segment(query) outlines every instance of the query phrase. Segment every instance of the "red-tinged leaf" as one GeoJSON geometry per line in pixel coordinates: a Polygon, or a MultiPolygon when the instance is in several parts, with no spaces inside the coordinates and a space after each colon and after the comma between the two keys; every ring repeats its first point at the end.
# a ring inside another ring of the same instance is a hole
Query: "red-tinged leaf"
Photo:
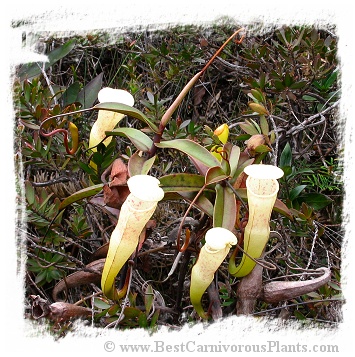
{"type": "Polygon", "coordinates": [[[141,174],[142,172],[143,167],[146,160],[145,158],[140,155],[139,151],[136,151],[130,158],[128,162],[128,172],[130,177],[141,174]]]}
{"type": "Polygon", "coordinates": [[[178,150],[183,152],[195,160],[196,160],[209,167],[220,166],[220,162],[205,148],[197,143],[191,140],[187,139],[175,139],[177,140],[165,141],[158,143],[154,144],[160,148],[170,148],[178,150]]]}
{"type": "Polygon", "coordinates": [[[235,195],[229,187],[224,187],[217,183],[216,188],[216,197],[214,206],[213,219],[213,227],[221,227],[225,228],[232,231],[235,225],[237,209],[236,211],[236,202],[235,195]]]}
{"type": "Polygon", "coordinates": [[[191,162],[193,164],[200,175],[205,176],[207,172],[210,167],[191,157],[189,157],[191,162]]]}
{"type": "Polygon", "coordinates": [[[195,174],[180,173],[176,174],[173,174],[160,177],[159,179],[162,189],[166,192],[189,192],[198,191],[205,185],[205,180],[203,176],[195,174]]]}
{"type": "Polygon", "coordinates": [[[255,160],[254,158],[249,158],[251,159],[244,160],[244,156],[243,158],[241,154],[239,165],[235,171],[234,175],[232,176],[231,183],[234,183],[237,179],[240,174],[244,171],[244,168],[252,164],[255,160]]]}
{"type": "Polygon", "coordinates": [[[294,217],[291,211],[280,199],[276,199],[273,210],[283,215],[292,220],[293,220],[293,216],[294,217]]]}
{"type": "Polygon", "coordinates": [[[217,166],[218,167],[212,167],[209,169],[208,170],[205,177],[205,184],[207,185],[221,181],[227,178],[228,176],[226,175],[221,167],[217,166]]]}
{"type": "Polygon", "coordinates": [[[104,184],[100,184],[96,185],[93,185],[76,192],[63,200],[60,205],[59,209],[62,210],[72,203],[79,201],[85,198],[93,196],[100,192],[103,188],[104,184]]]}
{"type": "MultiPolygon", "coordinates": [[[[213,213],[214,207],[210,200],[205,196],[204,195],[200,195],[195,201],[194,206],[195,207],[200,210],[206,214],[210,217],[213,217],[213,213]]],[[[183,197],[186,201],[191,202],[195,199],[195,194],[191,192],[180,192],[181,197],[183,197]]]]}

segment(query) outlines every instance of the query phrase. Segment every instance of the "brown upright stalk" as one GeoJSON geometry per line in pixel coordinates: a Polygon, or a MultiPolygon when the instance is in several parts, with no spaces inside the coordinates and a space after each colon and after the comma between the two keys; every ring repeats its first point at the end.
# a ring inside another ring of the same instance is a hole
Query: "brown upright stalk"
{"type": "Polygon", "coordinates": [[[189,91],[201,76],[225,47],[236,35],[244,29],[243,27],[232,34],[223,44],[216,52],[203,68],[201,71],[194,75],[194,77],[188,82],[174,101],[165,113],[162,118],[159,125],[159,132],[155,134],[153,141],[153,145],[151,149],[149,155],[149,159],[155,155],[156,149],[155,143],[159,143],[165,128],[171,117],[189,91]]]}

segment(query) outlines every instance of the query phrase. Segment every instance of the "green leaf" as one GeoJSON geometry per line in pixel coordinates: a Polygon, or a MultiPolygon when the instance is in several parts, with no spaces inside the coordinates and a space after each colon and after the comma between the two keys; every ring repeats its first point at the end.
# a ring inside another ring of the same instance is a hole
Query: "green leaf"
{"type": "Polygon", "coordinates": [[[254,98],[259,102],[261,103],[264,102],[264,97],[262,93],[261,94],[260,90],[256,89],[251,89],[251,93],[254,98]]]}
{"type": "Polygon", "coordinates": [[[214,206],[213,219],[213,227],[222,227],[232,231],[234,227],[236,219],[236,201],[233,191],[228,187],[224,187],[218,183],[215,188],[216,190],[216,197],[214,206]]]}
{"type": "Polygon", "coordinates": [[[257,146],[254,150],[255,150],[255,152],[261,153],[270,152],[271,150],[271,148],[267,145],[261,145],[257,146]]]}
{"type": "Polygon", "coordinates": [[[206,174],[205,179],[205,184],[207,185],[221,181],[227,178],[228,177],[225,173],[221,167],[217,166],[218,167],[213,167],[209,168],[206,174]]]}
{"type": "Polygon", "coordinates": [[[280,91],[284,90],[285,88],[284,83],[283,85],[282,81],[278,80],[274,80],[274,85],[277,90],[280,91]]]}
{"type": "Polygon", "coordinates": [[[188,139],[175,139],[177,140],[165,141],[158,143],[154,144],[160,148],[169,148],[176,149],[183,152],[194,159],[209,167],[220,166],[220,162],[205,148],[193,141],[188,139]]]}
{"type": "Polygon", "coordinates": [[[151,158],[147,160],[147,159],[141,156],[139,151],[136,151],[130,158],[128,162],[128,168],[129,176],[131,177],[135,175],[144,174],[148,174],[154,163],[156,156],[154,156],[151,158]]]}
{"type": "Polygon", "coordinates": [[[133,107],[121,103],[113,102],[107,102],[105,103],[100,103],[94,106],[92,109],[97,110],[107,110],[116,112],[130,116],[142,121],[146,124],[156,133],[160,132],[159,131],[158,127],[148,118],[139,110],[133,107]]]}
{"type": "Polygon", "coordinates": [[[129,158],[128,165],[128,169],[129,175],[130,177],[141,174],[142,172],[143,167],[146,160],[145,158],[140,155],[139,151],[137,151],[129,158]]]}
{"type": "Polygon", "coordinates": [[[29,205],[33,205],[35,201],[35,190],[30,181],[26,180],[25,183],[25,194],[27,201],[29,205]]]}
{"type": "Polygon", "coordinates": [[[94,78],[87,84],[85,86],[78,94],[76,100],[82,104],[82,109],[86,109],[91,107],[97,99],[98,95],[98,93],[100,90],[102,86],[103,72],[102,72],[94,78]]]}
{"type": "Polygon", "coordinates": [[[290,87],[294,82],[294,81],[291,75],[289,75],[291,74],[287,72],[284,79],[284,83],[286,87],[290,87]]]}
{"type": "Polygon", "coordinates": [[[107,303],[108,302],[102,300],[101,298],[95,297],[94,298],[94,306],[100,309],[104,310],[110,308],[111,305],[107,303]]]}
{"type": "Polygon", "coordinates": [[[290,201],[292,201],[299,196],[299,194],[308,186],[306,185],[300,185],[296,187],[290,191],[289,197],[290,201]]]}
{"type": "Polygon", "coordinates": [[[179,173],[177,174],[173,174],[160,177],[159,179],[162,189],[166,192],[188,192],[199,191],[203,187],[205,183],[205,179],[203,176],[195,174],[179,173]]]}
{"type": "Polygon", "coordinates": [[[154,295],[152,286],[149,284],[148,284],[144,292],[144,302],[146,315],[148,316],[153,305],[154,299],[154,295]]]}
{"type": "Polygon", "coordinates": [[[240,156],[240,147],[235,145],[233,145],[229,152],[229,158],[230,172],[230,176],[233,177],[234,177],[235,174],[238,167],[239,160],[240,156]]]}
{"type": "Polygon", "coordinates": [[[75,102],[77,98],[77,96],[80,90],[80,86],[79,82],[75,82],[71,85],[70,85],[62,95],[61,98],[63,107],[65,107],[75,102]]]}
{"type": "Polygon", "coordinates": [[[274,211],[279,213],[283,215],[292,220],[293,219],[293,215],[291,211],[280,199],[276,199],[273,209],[274,211]]]}
{"type": "Polygon", "coordinates": [[[238,124],[242,130],[244,130],[247,134],[251,135],[255,135],[260,134],[253,124],[246,122],[242,122],[244,123],[238,123],[238,124]]]}
{"type": "Polygon", "coordinates": [[[269,126],[267,121],[264,115],[260,115],[260,123],[261,133],[266,136],[269,134],[269,126]]]}
{"type": "Polygon", "coordinates": [[[316,210],[320,210],[328,205],[332,202],[332,199],[327,196],[323,194],[317,193],[309,193],[299,197],[300,202],[304,202],[311,207],[316,210]]]}
{"type": "Polygon", "coordinates": [[[59,207],[59,210],[62,210],[72,203],[79,201],[85,198],[93,196],[101,191],[103,187],[103,184],[100,184],[96,185],[90,186],[81,190],[80,190],[66,198],[62,201],[59,207]]]}
{"type": "MultiPolygon", "coordinates": [[[[213,205],[209,199],[205,196],[204,195],[200,195],[195,201],[194,206],[203,212],[210,217],[213,217],[214,206],[213,205]]],[[[195,193],[191,192],[179,192],[179,195],[186,200],[186,201],[191,202],[193,201],[195,197],[195,193]]]]}
{"type": "MultiPolygon", "coordinates": [[[[49,61],[44,63],[44,70],[46,70],[55,63],[64,57],[74,48],[76,44],[74,38],[66,43],[50,52],[47,57],[49,61]]],[[[41,74],[43,65],[40,61],[39,63],[26,64],[21,67],[19,71],[18,75],[21,81],[26,78],[30,78],[35,77],[41,74]]]]}
{"type": "Polygon", "coordinates": [[[289,166],[290,168],[292,165],[292,153],[291,148],[289,143],[287,142],[280,156],[279,166],[282,170],[285,167],[289,166]]]}
{"type": "Polygon", "coordinates": [[[231,179],[231,183],[233,184],[242,172],[243,172],[244,168],[252,164],[255,160],[254,158],[250,158],[252,159],[248,159],[242,162],[235,171],[235,172],[231,179]]]}
{"type": "Polygon", "coordinates": [[[290,85],[290,89],[296,90],[294,89],[300,89],[305,87],[307,83],[307,81],[297,81],[299,82],[294,82],[294,83],[290,85]]]}
{"type": "Polygon", "coordinates": [[[115,129],[111,131],[107,131],[104,133],[108,136],[112,135],[113,136],[123,136],[128,138],[138,150],[145,152],[147,152],[151,149],[153,145],[153,141],[145,134],[143,132],[139,130],[134,128],[120,127],[115,129]]]}
{"type": "Polygon", "coordinates": [[[266,108],[262,104],[251,102],[252,103],[248,103],[249,107],[255,112],[261,115],[269,114],[266,108]]]}

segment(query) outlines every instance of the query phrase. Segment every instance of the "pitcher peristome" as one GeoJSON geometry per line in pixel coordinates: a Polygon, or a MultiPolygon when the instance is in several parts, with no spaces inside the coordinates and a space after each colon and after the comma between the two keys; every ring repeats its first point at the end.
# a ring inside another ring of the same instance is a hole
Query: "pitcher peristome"
{"type": "MultiPolygon", "coordinates": [[[[277,179],[281,178],[284,174],[280,168],[270,165],[256,164],[245,167],[244,171],[248,176],[246,182],[248,202],[249,212],[248,222],[244,231],[244,240],[243,245],[244,251],[254,259],[259,259],[269,239],[270,229],[270,221],[271,213],[275,203],[279,189],[279,184],[277,179]]],[[[248,275],[252,270],[256,263],[245,254],[243,254],[242,260],[236,268],[233,256],[229,263],[229,270],[230,274],[236,277],[242,277],[248,275]]]]}
{"type": "Polygon", "coordinates": [[[196,264],[193,266],[191,274],[190,297],[191,302],[199,316],[206,319],[207,315],[204,311],[201,303],[201,299],[204,293],[213,280],[215,273],[229,252],[231,246],[237,244],[237,237],[230,231],[221,227],[215,227],[206,232],[205,243],[201,249],[196,264]]]}
{"type": "Polygon", "coordinates": [[[140,235],[146,224],[153,214],[159,201],[163,199],[164,195],[163,189],[159,187],[160,181],[154,177],[147,175],[136,175],[128,179],[127,183],[130,193],[121,208],[117,224],[110,238],[109,248],[102,275],[101,282],[101,286],[104,294],[109,298],[117,301],[120,297],[117,290],[114,285],[115,279],[118,273],[137,247],[140,235]]]}

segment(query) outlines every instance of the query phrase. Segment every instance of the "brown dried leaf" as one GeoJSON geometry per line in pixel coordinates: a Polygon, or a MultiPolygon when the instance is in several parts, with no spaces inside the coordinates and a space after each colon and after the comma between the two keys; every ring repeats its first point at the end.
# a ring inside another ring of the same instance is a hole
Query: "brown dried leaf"
{"type": "Polygon", "coordinates": [[[127,181],[128,173],[128,169],[127,167],[121,159],[116,159],[113,163],[110,176],[110,187],[117,186],[125,185],[127,181]]]}
{"type": "Polygon", "coordinates": [[[206,92],[205,88],[202,86],[200,87],[195,87],[193,93],[193,102],[194,106],[199,106],[197,105],[201,104],[203,98],[206,92]]]}
{"type": "Polygon", "coordinates": [[[104,185],[103,189],[104,195],[104,202],[107,206],[115,208],[120,208],[126,199],[130,192],[127,186],[119,186],[109,187],[108,185],[104,185]]]}

